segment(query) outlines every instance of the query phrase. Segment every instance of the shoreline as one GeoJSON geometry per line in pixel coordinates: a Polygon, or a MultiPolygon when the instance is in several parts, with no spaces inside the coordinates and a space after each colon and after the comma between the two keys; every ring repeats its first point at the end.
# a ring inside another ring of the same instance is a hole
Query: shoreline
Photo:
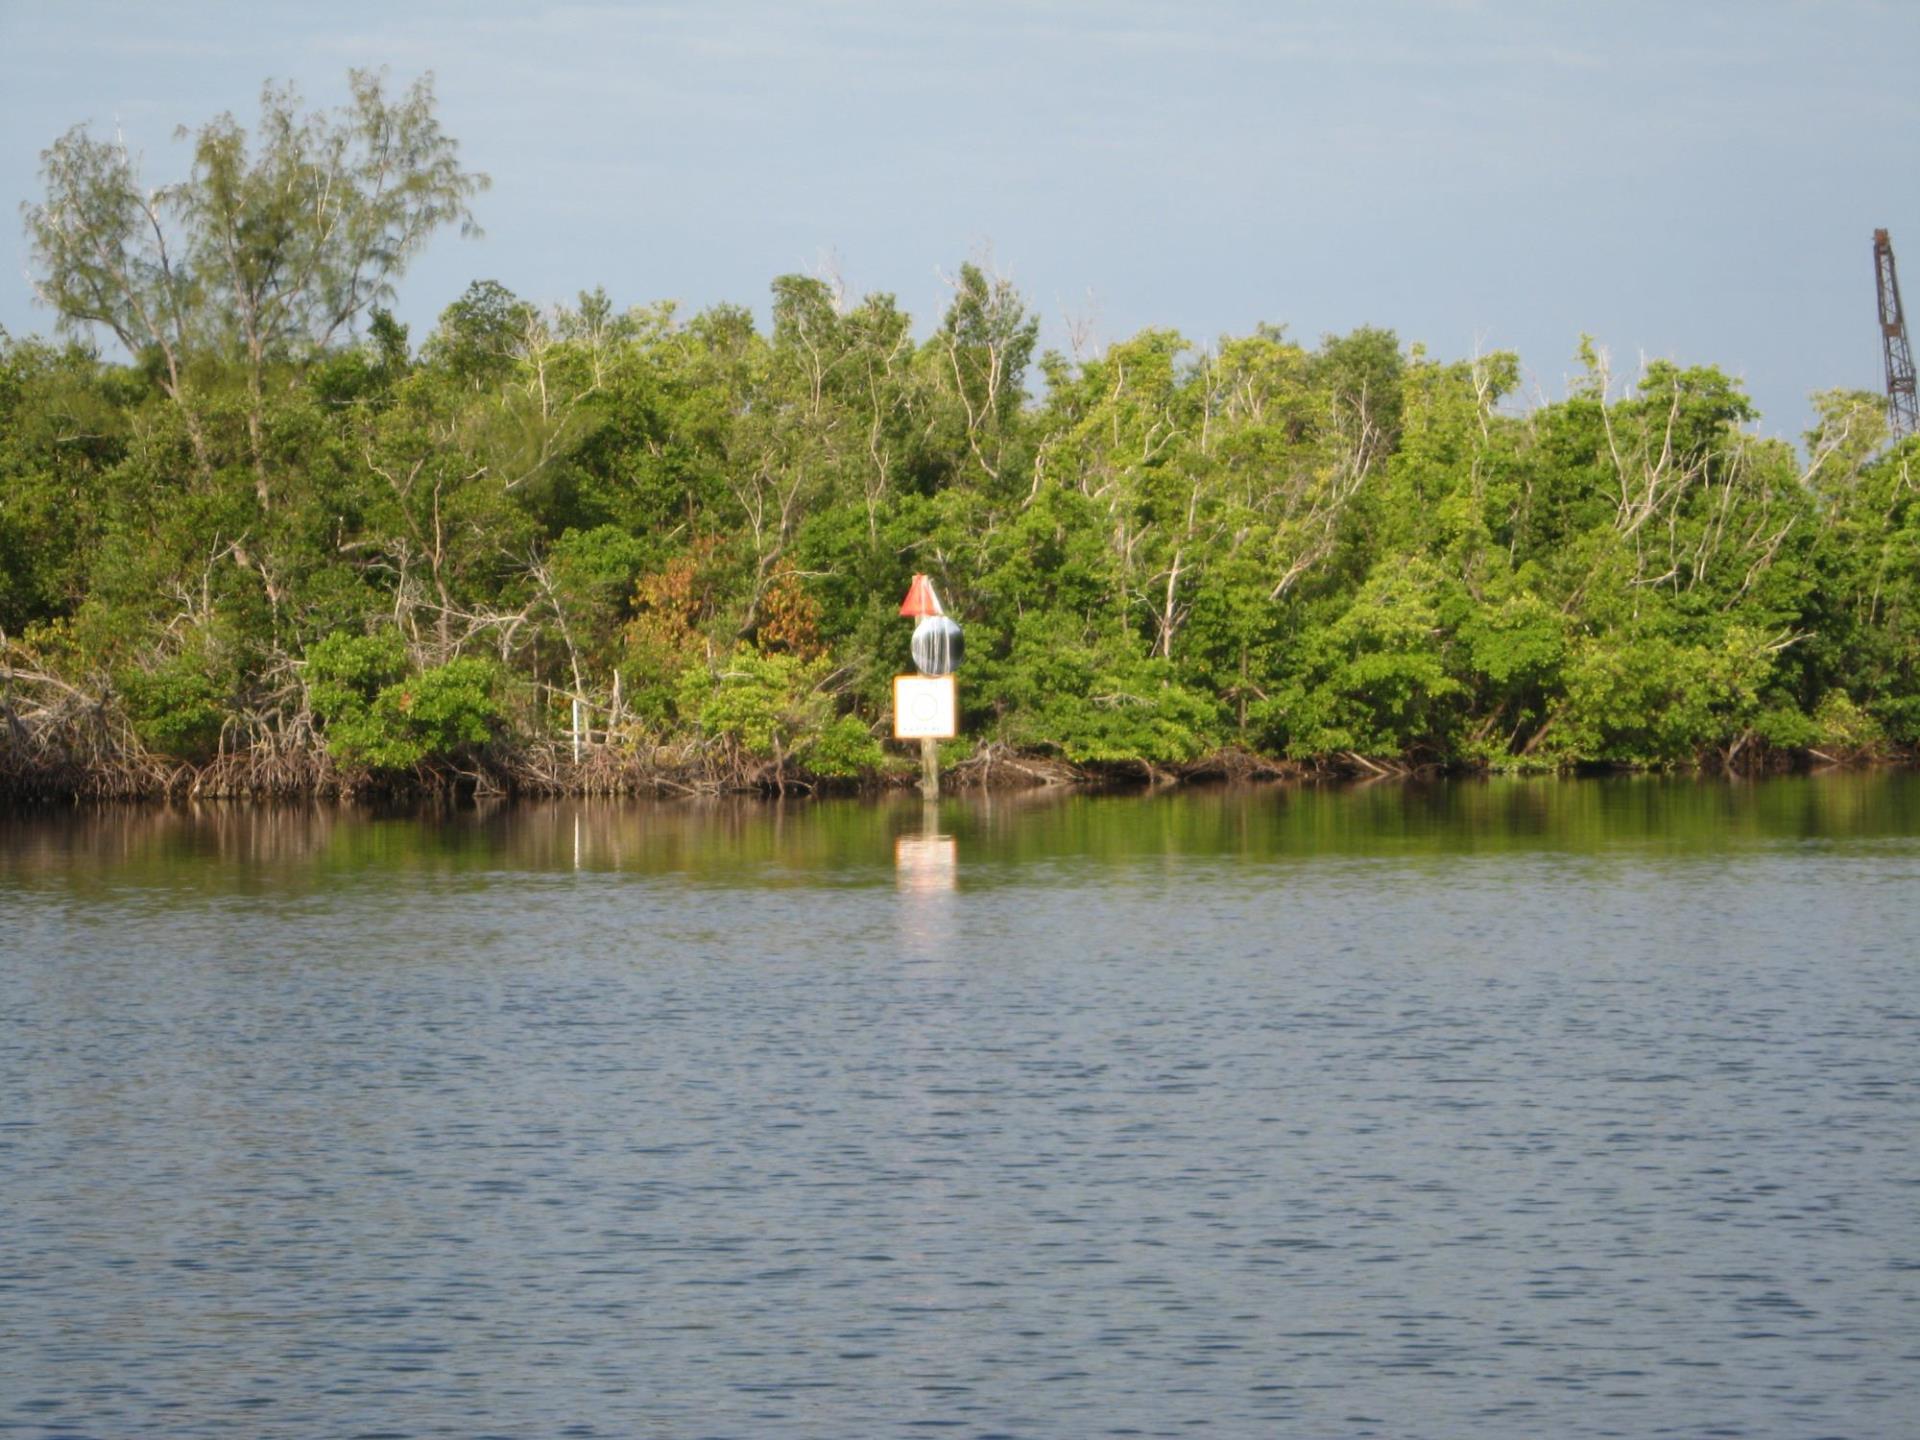
{"type": "MultiPolygon", "coordinates": [[[[27,765],[0,750],[0,812],[54,805],[220,803],[460,804],[577,799],[756,799],[876,797],[912,790],[919,768],[907,762],[854,777],[817,775],[787,762],[753,761],[657,748],[651,754],[600,749],[576,761],[549,745],[516,750],[489,750],[399,773],[338,766],[327,754],[236,754],[198,765],[149,756],[89,766],[73,762],[27,765]]],[[[1528,777],[1571,779],[1640,776],[1703,780],[1746,780],[1835,771],[1898,771],[1916,769],[1916,757],[1904,754],[1834,756],[1815,751],[1749,753],[1730,765],[1717,755],[1666,768],[1601,762],[1519,768],[1343,754],[1303,761],[1226,748],[1179,764],[1134,760],[1076,763],[1048,754],[985,741],[939,770],[943,796],[1055,790],[1085,793],[1153,793],[1173,789],[1235,784],[1334,785],[1528,777]]]]}

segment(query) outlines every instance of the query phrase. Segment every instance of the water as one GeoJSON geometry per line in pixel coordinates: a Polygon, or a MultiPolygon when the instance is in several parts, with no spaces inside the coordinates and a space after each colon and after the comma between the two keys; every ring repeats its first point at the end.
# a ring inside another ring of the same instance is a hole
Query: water
{"type": "Polygon", "coordinates": [[[13,816],[0,829],[0,1432],[30,1436],[1473,1436],[1898,1436],[1920,1411],[1920,782],[1840,775],[1736,787],[1642,782],[1504,784],[917,804],[542,807],[424,820],[266,809],[13,816]]]}

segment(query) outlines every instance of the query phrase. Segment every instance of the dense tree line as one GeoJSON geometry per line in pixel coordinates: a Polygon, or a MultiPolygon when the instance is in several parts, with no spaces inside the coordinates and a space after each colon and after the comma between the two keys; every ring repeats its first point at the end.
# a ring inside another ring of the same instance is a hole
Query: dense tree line
{"type": "Polygon", "coordinates": [[[46,199],[25,209],[41,289],[67,339],[0,337],[0,759],[14,786],[287,788],[454,774],[541,784],[689,783],[871,776],[883,768],[889,677],[904,666],[907,629],[894,610],[912,572],[929,572],[968,634],[963,754],[1040,756],[1080,765],[1171,771],[1224,753],[1347,768],[1743,765],[1899,753],[1920,743],[1920,444],[1890,445],[1878,396],[1829,392],[1803,449],[1754,435],[1751,403],[1720,370],[1656,362],[1623,386],[1592,346],[1566,399],[1520,405],[1512,354],[1441,361],[1374,328],[1304,346],[1273,326],[1206,345],[1157,329],[1085,354],[1037,353],[1038,323],[1010,283],[969,263],[929,334],[881,293],[854,300],[820,277],[776,278],[767,329],[744,307],[619,309],[599,290],[550,308],[478,281],[416,342],[384,307],[410,256],[485,186],[438,128],[425,86],[389,98],[378,78],[357,74],[345,109],[302,117],[295,96],[270,89],[252,136],[225,117],[197,132],[189,180],[147,191],[126,151],[76,129],[46,152],[46,199]],[[580,767],[559,743],[578,699],[594,733],[580,767]]]}

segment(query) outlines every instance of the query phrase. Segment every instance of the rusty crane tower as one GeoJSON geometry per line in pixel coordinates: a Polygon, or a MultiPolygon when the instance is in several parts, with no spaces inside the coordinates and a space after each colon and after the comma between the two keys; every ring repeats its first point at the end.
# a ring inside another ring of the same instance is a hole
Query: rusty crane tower
{"type": "Polygon", "coordinates": [[[1874,251],[1879,310],[1885,363],[1888,417],[1894,439],[1920,433],[1920,409],[1917,405],[1915,369],[1906,329],[1889,233],[1885,228],[1874,231],[1874,251]]]}

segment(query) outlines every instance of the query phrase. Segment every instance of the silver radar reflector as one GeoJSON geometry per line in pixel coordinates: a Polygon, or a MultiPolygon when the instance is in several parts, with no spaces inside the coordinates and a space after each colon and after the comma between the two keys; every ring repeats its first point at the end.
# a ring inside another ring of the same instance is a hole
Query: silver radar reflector
{"type": "Polygon", "coordinates": [[[953,674],[963,658],[963,641],[961,627],[945,615],[924,616],[917,622],[911,641],[912,658],[921,675],[942,676],[953,674]]]}

